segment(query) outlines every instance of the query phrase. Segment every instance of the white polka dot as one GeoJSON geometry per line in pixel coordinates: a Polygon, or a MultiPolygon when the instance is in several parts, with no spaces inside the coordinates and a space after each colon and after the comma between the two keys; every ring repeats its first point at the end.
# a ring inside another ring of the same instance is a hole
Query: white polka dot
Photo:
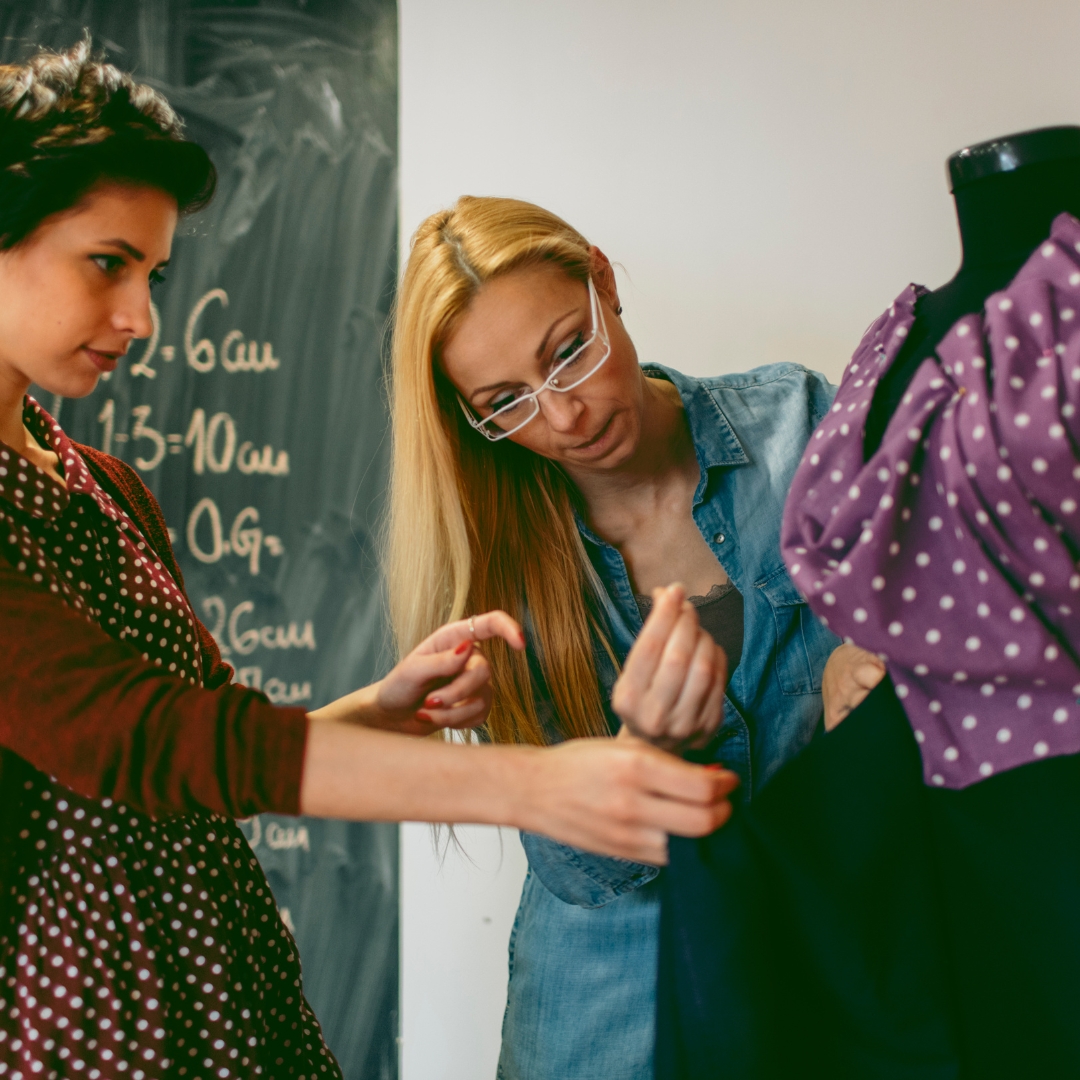
{"type": "Polygon", "coordinates": [[[903,625],[898,621],[892,621],[888,627],[888,633],[892,636],[900,636],[903,632],[903,625]]]}
{"type": "MultiPolygon", "coordinates": [[[[931,644],[936,644],[940,641],[942,636],[939,630],[932,628],[925,633],[925,640],[931,644]]],[[[892,628],[890,625],[890,632],[892,632],[892,628]]],[[[896,626],[900,624],[892,624],[896,626]]],[[[897,634],[901,632],[898,630],[897,634]]]]}
{"type": "Polygon", "coordinates": [[[858,623],[863,623],[867,621],[868,615],[865,609],[861,608],[856,608],[853,613],[853,619],[858,623]]]}
{"type": "Polygon", "coordinates": [[[953,597],[947,594],[940,597],[939,604],[940,608],[944,610],[950,610],[955,606],[955,601],[953,597]]]}
{"type": "Polygon", "coordinates": [[[1017,705],[1020,709],[1025,710],[1031,707],[1032,703],[1031,695],[1023,694],[1017,698],[1017,705]]]}
{"type": "Polygon", "coordinates": [[[1000,728],[996,735],[997,741],[1003,744],[1009,742],[1012,736],[1011,731],[1007,728],[1000,728]]]}
{"type": "Polygon", "coordinates": [[[1014,425],[1022,429],[1025,428],[1030,424],[1030,416],[1025,413],[1018,413],[1014,418],[1014,425]]]}
{"type": "Polygon", "coordinates": [[[944,759],[951,762],[956,761],[959,756],[958,750],[954,747],[948,747],[944,752],[944,759]]]}
{"type": "Polygon", "coordinates": [[[1068,712],[1065,708],[1057,708],[1053,714],[1053,720],[1059,724],[1067,721],[1069,717],[1068,712]]]}
{"type": "Polygon", "coordinates": [[[1063,513],[1070,514],[1074,513],[1077,507],[1077,504],[1075,500],[1071,498],[1066,498],[1061,503],[1061,509],[1063,513]]]}
{"type": "Polygon", "coordinates": [[[939,774],[934,774],[931,778],[933,784],[940,786],[944,786],[944,778],[939,774]]]}
{"type": "Polygon", "coordinates": [[[1013,305],[1012,300],[1008,298],[1004,298],[998,303],[999,310],[1003,311],[1007,311],[1011,309],[1013,305]]]}
{"type": "Polygon", "coordinates": [[[966,639],[965,644],[966,649],[973,652],[978,650],[981,646],[981,640],[975,636],[971,636],[966,639]]]}
{"type": "Polygon", "coordinates": [[[980,765],[979,770],[980,774],[984,777],[989,777],[993,772],[993,766],[990,762],[985,762],[980,765]]]}
{"type": "Polygon", "coordinates": [[[1051,644],[1044,649],[1044,657],[1047,661],[1052,662],[1058,658],[1059,654],[1059,650],[1055,645],[1051,644]]]}
{"type": "Polygon", "coordinates": [[[1039,741],[1034,744],[1033,751],[1037,757],[1045,756],[1049,750],[1048,744],[1044,741],[1039,741]]]}
{"type": "Polygon", "coordinates": [[[977,725],[977,721],[975,715],[967,714],[962,721],[962,727],[966,730],[973,730],[977,725]]]}
{"type": "Polygon", "coordinates": [[[926,567],[930,562],[930,557],[926,552],[921,552],[916,555],[915,563],[920,567],[926,567]]]}
{"type": "Polygon", "coordinates": [[[885,588],[886,582],[884,577],[877,575],[871,581],[871,587],[876,591],[881,591],[885,588]]]}

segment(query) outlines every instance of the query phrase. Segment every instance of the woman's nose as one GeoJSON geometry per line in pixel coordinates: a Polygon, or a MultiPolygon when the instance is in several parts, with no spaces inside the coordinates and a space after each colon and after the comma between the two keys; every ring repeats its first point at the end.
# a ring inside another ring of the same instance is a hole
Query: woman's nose
{"type": "Polygon", "coordinates": [[[130,334],[136,338],[145,338],[151,336],[153,329],[153,322],[150,305],[150,294],[148,285],[144,287],[135,284],[130,290],[125,290],[120,303],[113,314],[113,325],[116,330],[130,334]]]}
{"type": "Polygon", "coordinates": [[[563,432],[572,430],[576,425],[584,407],[582,402],[578,400],[574,394],[558,393],[549,390],[538,397],[540,407],[546,421],[552,430],[563,432]]]}

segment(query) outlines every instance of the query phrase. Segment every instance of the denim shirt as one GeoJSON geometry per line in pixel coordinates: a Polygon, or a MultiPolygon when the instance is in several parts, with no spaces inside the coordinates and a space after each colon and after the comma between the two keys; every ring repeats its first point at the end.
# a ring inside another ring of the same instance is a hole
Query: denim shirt
{"type": "MultiPolygon", "coordinates": [[[[786,495],[808,439],[830,407],[835,389],[820,375],[793,363],[759,367],[747,373],[698,379],[658,365],[644,365],[646,376],[668,380],[680,391],[701,473],[692,509],[695,524],[745,601],[743,654],[727,688],[722,726],[711,744],[712,756],[737,773],[741,779],[740,798],[747,799],[811,739],[822,715],[821,676],[826,660],[839,640],[818,622],[788,576],[779,551],[779,530],[786,495]]],[[[521,838],[532,870],[548,890],[564,902],[597,908],[655,878],[658,868],[591,854],[527,832],[521,838]]],[[[643,624],[622,554],[578,522],[580,534],[603,588],[599,600],[608,624],[610,644],[622,664],[643,624]]],[[[594,656],[605,702],[609,702],[617,671],[600,643],[594,643],[594,656]]],[[[537,707],[542,718],[553,711],[541,679],[537,679],[537,707]]],[[[609,712],[609,720],[617,730],[618,720],[609,712]]]]}

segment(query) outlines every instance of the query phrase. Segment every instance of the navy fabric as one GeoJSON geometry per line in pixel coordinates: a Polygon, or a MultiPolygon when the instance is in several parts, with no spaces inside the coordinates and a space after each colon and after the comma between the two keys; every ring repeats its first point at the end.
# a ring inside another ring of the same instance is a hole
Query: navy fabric
{"type": "Polygon", "coordinates": [[[820,1076],[835,1080],[950,1080],[954,1078],[1076,1077],[1080,1071],[1080,815],[1080,756],[1067,756],[1027,765],[961,791],[924,787],[920,755],[905,714],[887,678],[833,733],[813,743],[724,828],[702,841],[672,840],[670,866],[662,875],[656,1080],[767,1080],[820,1076]]]}

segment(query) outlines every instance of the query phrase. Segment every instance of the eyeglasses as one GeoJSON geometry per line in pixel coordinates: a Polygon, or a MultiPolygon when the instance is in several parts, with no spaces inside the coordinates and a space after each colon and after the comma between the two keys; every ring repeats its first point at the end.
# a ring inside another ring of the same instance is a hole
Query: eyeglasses
{"type": "MultiPolygon", "coordinates": [[[[469,424],[489,441],[495,442],[514,434],[532,420],[540,411],[538,396],[548,389],[558,393],[566,393],[578,387],[604,364],[610,355],[611,348],[602,310],[591,276],[588,281],[591,317],[591,333],[585,341],[574,346],[567,355],[559,354],[560,362],[537,390],[524,393],[496,408],[488,415],[478,419],[459,393],[458,402],[469,424]]],[[[496,398],[496,406],[501,398],[496,398]]]]}

